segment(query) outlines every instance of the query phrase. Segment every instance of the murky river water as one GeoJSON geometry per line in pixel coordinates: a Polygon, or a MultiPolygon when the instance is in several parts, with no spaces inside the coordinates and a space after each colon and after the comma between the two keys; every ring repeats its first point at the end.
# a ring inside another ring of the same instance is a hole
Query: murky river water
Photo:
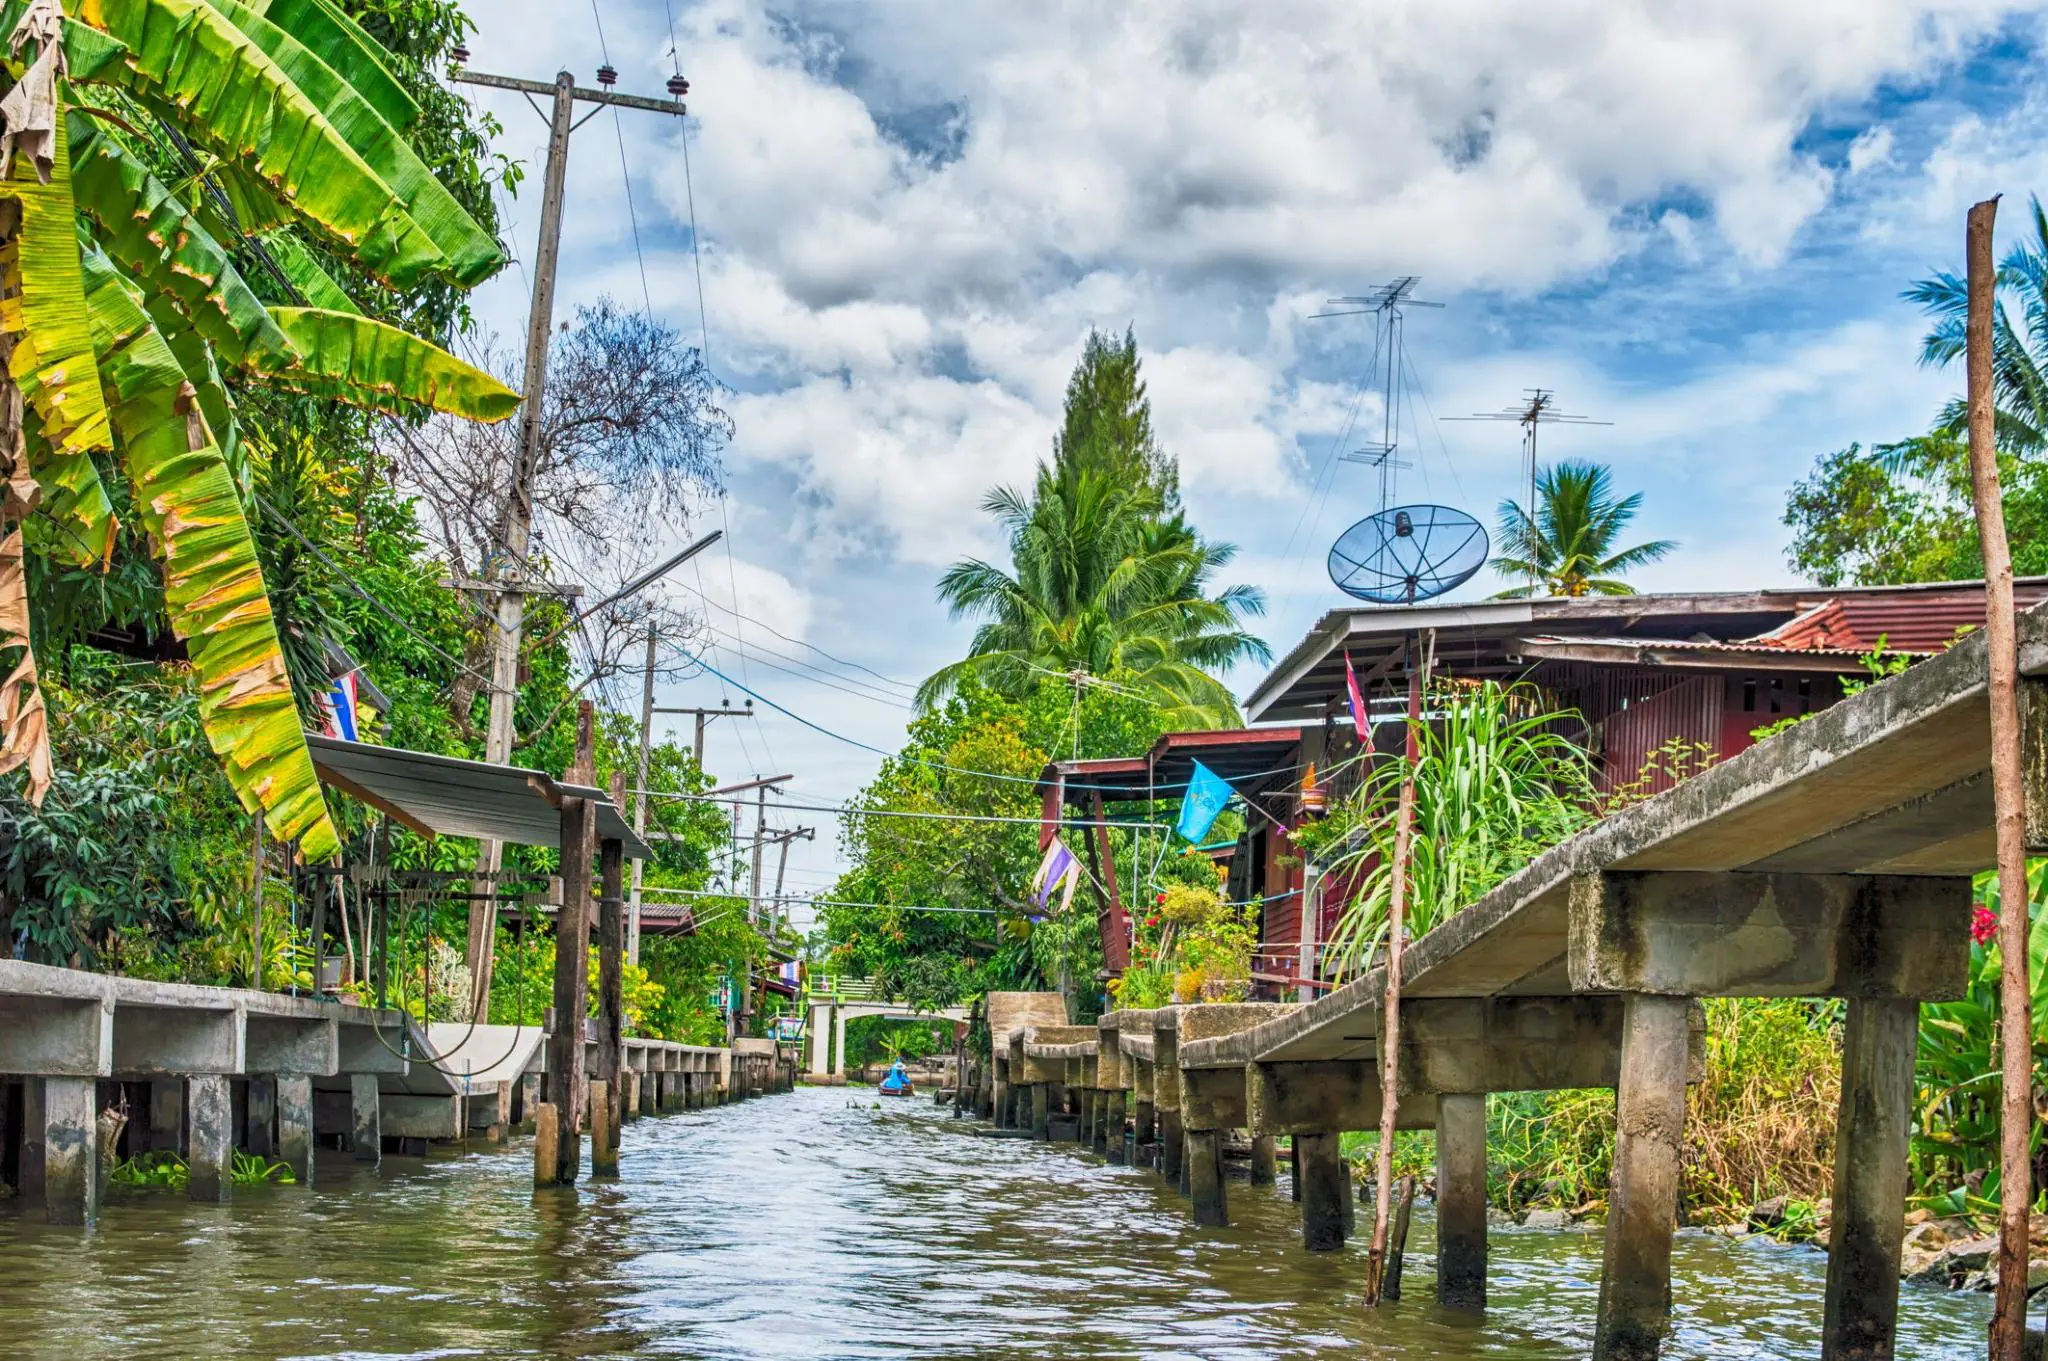
{"type": "MultiPolygon", "coordinates": [[[[1258,1358],[1345,1355],[1378,1358],[1566,1358],[1586,1355],[1599,1268],[1599,1238],[1577,1233],[1496,1231],[1492,1239],[1492,1308],[1482,1321],[1442,1314],[1433,1305],[1432,1223],[1420,1214],[1409,1252],[1408,1300],[1367,1317],[1356,1304],[1364,1247],[1322,1257],[1303,1253],[1288,1192],[1231,1184],[1232,1229],[1200,1232],[1153,1172],[1104,1166],[1070,1147],[978,1138],[922,1100],[880,1109],[871,1094],[819,1089],[629,1126],[621,1182],[535,1196],[526,1150],[387,1163],[380,1174],[324,1154],[316,1193],[288,1187],[239,1192],[232,1208],[198,1208],[165,1193],[120,1193],[90,1237],[0,1212],[0,1357],[211,1357],[676,1356],[697,1358],[1030,1357],[1258,1358]]],[[[1816,1357],[1824,1258],[1815,1252],[1684,1234],[1677,1255],[1679,1333],[1665,1355],[1680,1358],[1816,1357]]],[[[1899,1355],[1920,1359],[1981,1357],[1988,1301],[1907,1286],[1899,1355]]]]}

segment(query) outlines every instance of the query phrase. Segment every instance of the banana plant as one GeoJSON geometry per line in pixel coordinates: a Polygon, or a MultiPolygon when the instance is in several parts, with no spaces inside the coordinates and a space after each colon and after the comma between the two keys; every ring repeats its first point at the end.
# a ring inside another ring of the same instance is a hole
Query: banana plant
{"type": "Polygon", "coordinates": [[[329,0],[13,0],[0,6],[10,88],[0,103],[0,343],[0,480],[17,490],[0,501],[0,647],[21,653],[0,689],[0,772],[26,765],[31,799],[39,803],[51,780],[45,721],[37,694],[22,572],[6,568],[27,548],[78,565],[105,567],[116,543],[116,510],[102,473],[125,475],[139,524],[162,565],[167,613],[199,680],[204,731],[244,806],[313,861],[339,850],[303,734],[253,539],[232,384],[255,382],[392,413],[432,410],[489,423],[513,414],[519,395],[426,340],[368,316],[321,267],[299,234],[381,283],[400,289],[433,278],[471,287],[503,264],[502,249],[422,164],[405,137],[420,113],[367,34],[329,0]],[[268,305],[235,265],[236,256],[267,258],[301,305],[268,305]]]}

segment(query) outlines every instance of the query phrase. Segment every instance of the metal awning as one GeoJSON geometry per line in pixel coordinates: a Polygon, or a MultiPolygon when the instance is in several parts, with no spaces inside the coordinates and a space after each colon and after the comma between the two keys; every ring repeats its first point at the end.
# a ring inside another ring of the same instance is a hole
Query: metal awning
{"type": "Polygon", "coordinates": [[[652,849],[636,834],[606,790],[562,783],[544,772],[307,734],[306,739],[319,780],[426,836],[447,835],[556,848],[560,846],[560,806],[565,799],[582,798],[597,804],[597,838],[622,842],[626,858],[652,860],[652,849]]]}

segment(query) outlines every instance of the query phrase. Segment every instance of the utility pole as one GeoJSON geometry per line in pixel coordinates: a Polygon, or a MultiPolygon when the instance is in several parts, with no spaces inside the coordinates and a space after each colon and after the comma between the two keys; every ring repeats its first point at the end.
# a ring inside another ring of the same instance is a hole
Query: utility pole
{"type": "MultiPolygon", "coordinates": [[[[536,95],[551,99],[549,151],[545,171],[539,238],[534,261],[523,383],[524,390],[514,471],[499,528],[501,557],[495,565],[499,585],[485,758],[490,764],[508,765],[513,747],[518,664],[527,590],[524,580],[533,520],[533,484],[540,458],[547,360],[559,255],[568,152],[578,103],[631,108],[683,117],[687,111],[681,97],[689,87],[679,75],[669,81],[670,100],[664,101],[578,87],[572,74],[561,70],[551,83],[457,70],[449,78],[460,83],[519,92],[531,102],[536,95]]],[[[495,880],[502,863],[502,844],[491,840],[479,848],[479,886],[471,910],[468,947],[476,1020],[487,1021],[496,917],[495,880]]],[[[600,70],[599,83],[608,87],[617,80],[608,65],[600,70]]]]}
{"type": "Polygon", "coordinates": [[[651,709],[654,714],[695,715],[695,737],[692,751],[700,770],[704,769],[704,745],[708,721],[720,718],[754,718],[753,703],[749,698],[743,708],[734,708],[727,702],[716,708],[688,707],[666,707],[651,709]]]}
{"type": "MultiPolygon", "coordinates": [[[[647,822],[649,797],[648,789],[654,704],[654,684],[657,638],[657,627],[651,621],[647,628],[639,745],[633,814],[635,834],[644,840],[647,822]]],[[[635,965],[639,963],[644,862],[637,858],[633,860],[628,928],[628,960],[635,965]]]]}

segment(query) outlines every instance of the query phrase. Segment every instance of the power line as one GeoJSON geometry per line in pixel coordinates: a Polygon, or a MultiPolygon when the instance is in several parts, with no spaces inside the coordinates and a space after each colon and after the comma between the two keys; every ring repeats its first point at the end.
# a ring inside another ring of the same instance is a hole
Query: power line
{"type": "Polygon", "coordinates": [[[838,656],[806,640],[792,637],[783,633],[761,620],[716,600],[699,590],[698,594],[708,605],[754,625],[793,645],[807,649],[838,665],[855,669],[897,688],[913,692],[917,686],[886,675],[864,665],[838,656]]]}
{"type": "MultiPolygon", "coordinates": [[[[1005,913],[998,909],[962,907],[861,903],[814,898],[791,898],[791,904],[797,906],[863,908],[907,912],[983,915],[1023,915],[1005,913]]],[[[730,898],[736,895],[705,890],[671,889],[651,887],[642,888],[644,893],[659,893],[695,897],[711,897],[730,898]]]]}
{"type": "MultiPolygon", "coordinates": [[[[829,813],[851,816],[866,816],[1040,826],[1041,818],[923,812],[779,802],[772,806],[777,810],[829,813]]],[[[630,790],[633,794],[674,801],[754,806],[751,800],[650,790],[630,790]]],[[[1138,821],[1062,819],[1061,826],[1092,829],[1097,826],[1112,828],[1169,829],[1175,824],[1138,821]]]]}

